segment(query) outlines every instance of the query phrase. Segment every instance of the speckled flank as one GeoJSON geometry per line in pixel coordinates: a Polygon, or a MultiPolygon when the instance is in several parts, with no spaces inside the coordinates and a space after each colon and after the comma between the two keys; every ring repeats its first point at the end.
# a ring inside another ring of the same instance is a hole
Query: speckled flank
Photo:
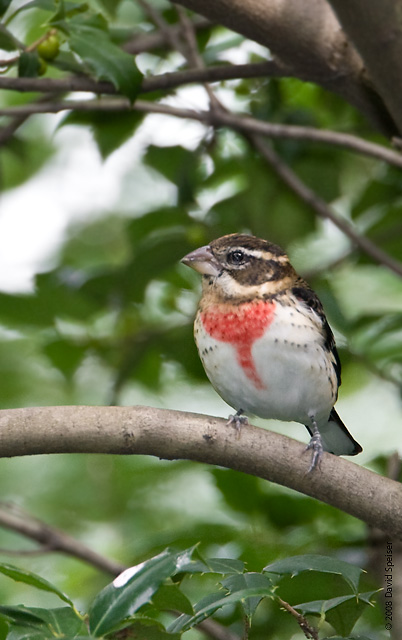
{"type": "Polygon", "coordinates": [[[237,360],[247,376],[254,384],[256,388],[263,390],[264,386],[254,364],[251,351],[253,343],[262,336],[274,319],[275,303],[264,301],[251,302],[231,307],[228,311],[226,305],[224,312],[219,305],[210,307],[205,311],[201,312],[200,317],[205,330],[214,339],[232,344],[237,353],[237,360]]]}

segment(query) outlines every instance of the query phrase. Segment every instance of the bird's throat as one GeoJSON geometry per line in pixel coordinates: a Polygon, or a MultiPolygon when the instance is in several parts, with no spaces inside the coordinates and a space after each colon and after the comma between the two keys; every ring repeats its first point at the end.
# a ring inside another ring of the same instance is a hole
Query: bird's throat
{"type": "Polygon", "coordinates": [[[252,346],[257,339],[261,338],[274,319],[276,302],[260,300],[255,302],[248,302],[232,306],[229,311],[227,304],[223,307],[219,304],[206,308],[200,315],[204,329],[214,339],[223,342],[229,343],[236,349],[238,362],[247,376],[254,384],[256,388],[263,389],[264,385],[256,369],[252,356],[252,346]]]}

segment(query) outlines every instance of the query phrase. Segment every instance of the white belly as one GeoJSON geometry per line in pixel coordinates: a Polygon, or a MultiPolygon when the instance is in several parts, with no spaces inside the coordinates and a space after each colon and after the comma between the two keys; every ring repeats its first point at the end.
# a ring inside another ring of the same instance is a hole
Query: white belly
{"type": "Polygon", "coordinates": [[[197,346],[207,374],[213,386],[225,401],[234,408],[266,418],[300,422],[304,424],[311,424],[311,416],[319,423],[327,421],[330,412],[336,400],[336,375],[327,351],[322,346],[322,339],[312,318],[296,312],[290,307],[278,306],[273,322],[266,333],[252,344],[251,353],[256,375],[241,366],[236,348],[230,344],[216,340],[207,334],[200,322],[196,334],[197,346]]]}

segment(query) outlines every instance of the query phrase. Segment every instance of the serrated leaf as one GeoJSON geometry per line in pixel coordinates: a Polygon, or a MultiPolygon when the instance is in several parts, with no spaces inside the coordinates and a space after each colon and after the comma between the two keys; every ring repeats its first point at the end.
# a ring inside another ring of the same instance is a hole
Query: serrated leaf
{"type": "Polygon", "coordinates": [[[74,608],[73,604],[69,597],[49,582],[36,574],[30,572],[8,564],[2,563],[0,565],[0,573],[18,582],[22,582],[40,590],[52,593],[74,608]]]}
{"type": "Polygon", "coordinates": [[[365,610],[367,606],[372,606],[370,599],[376,591],[361,594],[329,608],[325,613],[325,618],[337,632],[344,636],[348,636],[351,632],[357,621],[365,610]]]}
{"type": "Polygon", "coordinates": [[[137,611],[140,607],[149,602],[155,592],[164,581],[179,571],[182,565],[187,563],[192,554],[193,548],[177,553],[167,549],[162,553],[140,564],[128,569],[121,574],[110,584],[102,590],[95,599],[90,610],[89,616],[90,632],[96,637],[104,635],[114,629],[117,625],[137,611]]]}
{"type": "Polygon", "coordinates": [[[315,571],[323,573],[329,573],[341,575],[344,579],[351,587],[354,593],[357,593],[360,576],[363,571],[361,568],[338,559],[314,554],[307,554],[305,555],[295,556],[280,560],[270,564],[264,568],[264,572],[279,574],[290,574],[292,577],[306,571],[315,571]]]}
{"type": "Polygon", "coordinates": [[[272,596],[272,583],[264,576],[257,574],[259,577],[258,584],[256,584],[257,580],[253,581],[253,586],[242,588],[232,593],[223,594],[222,591],[209,594],[194,605],[195,614],[193,616],[185,615],[179,616],[168,628],[168,632],[184,632],[203,621],[224,606],[240,603],[244,606],[244,602],[250,598],[258,598],[259,600],[263,597],[272,596]]]}
{"type": "Polygon", "coordinates": [[[19,77],[37,77],[41,66],[39,57],[37,51],[33,52],[22,52],[20,55],[18,65],[18,73],[19,77]]]}
{"type": "Polygon", "coordinates": [[[155,594],[151,601],[157,609],[166,610],[166,611],[171,610],[182,612],[192,616],[193,612],[193,609],[190,601],[180,589],[175,585],[162,585],[155,594]]]}
{"type": "MultiPolygon", "coordinates": [[[[222,586],[232,594],[237,593],[239,596],[242,593],[254,588],[262,588],[267,590],[266,595],[272,595],[273,593],[274,586],[267,576],[254,572],[248,572],[243,574],[231,576],[221,582],[222,586]]],[[[240,601],[245,615],[250,619],[254,613],[259,603],[264,596],[260,595],[255,597],[248,597],[240,601]]]]}
{"type": "Polygon", "coordinates": [[[136,638],[139,640],[180,640],[181,635],[168,633],[161,624],[154,620],[141,617],[142,618],[135,618],[133,621],[129,620],[129,637],[136,638]]]}
{"type": "Polygon", "coordinates": [[[236,559],[214,558],[202,559],[204,558],[198,558],[193,560],[186,565],[182,567],[182,571],[188,573],[209,573],[228,574],[232,573],[236,574],[244,572],[244,563],[241,561],[236,559]]]}
{"type": "Polygon", "coordinates": [[[142,76],[135,63],[133,56],[123,51],[110,40],[108,33],[101,29],[74,21],[69,21],[70,36],[68,41],[70,47],[90,68],[98,80],[105,80],[111,82],[118,92],[126,96],[133,102],[137,95],[141,84],[142,76]]]}
{"type": "Polygon", "coordinates": [[[52,633],[58,637],[66,638],[67,636],[76,637],[77,634],[81,633],[85,633],[86,629],[84,621],[82,617],[78,616],[76,610],[69,607],[60,607],[58,608],[47,609],[39,608],[27,608],[26,611],[28,611],[32,614],[41,618],[48,626],[52,633]]]}
{"type": "Polygon", "coordinates": [[[38,615],[33,612],[27,608],[21,605],[22,606],[0,606],[0,614],[7,617],[7,619],[11,621],[20,625],[31,626],[43,625],[43,619],[38,615]]]}
{"type": "Polygon", "coordinates": [[[211,558],[206,560],[211,572],[223,574],[241,574],[244,570],[244,564],[241,560],[226,558],[211,558]]]}

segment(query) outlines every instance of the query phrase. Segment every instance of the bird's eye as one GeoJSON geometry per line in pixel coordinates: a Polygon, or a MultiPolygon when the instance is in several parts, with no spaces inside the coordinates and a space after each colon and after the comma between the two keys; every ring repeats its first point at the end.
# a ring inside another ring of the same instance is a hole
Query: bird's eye
{"type": "Polygon", "coordinates": [[[230,251],[229,251],[227,255],[227,260],[228,264],[235,266],[239,266],[244,264],[247,260],[247,258],[245,254],[242,250],[238,249],[230,251]]]}

